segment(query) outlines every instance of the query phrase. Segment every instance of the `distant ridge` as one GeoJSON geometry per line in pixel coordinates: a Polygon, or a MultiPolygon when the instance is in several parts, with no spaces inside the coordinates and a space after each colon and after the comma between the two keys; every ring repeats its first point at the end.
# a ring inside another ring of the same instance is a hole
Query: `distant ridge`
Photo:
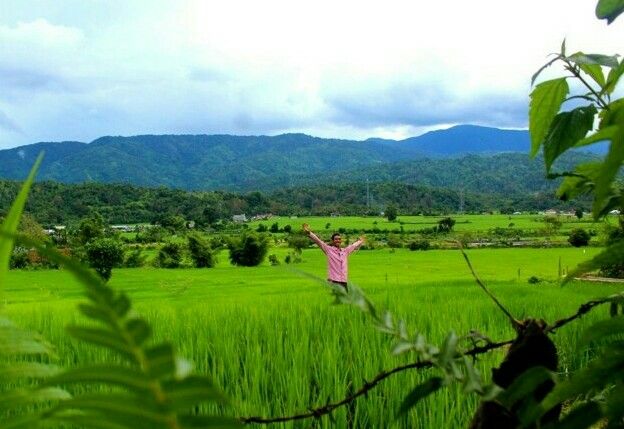
{"type": "Polygon", "coordinates": [[[93,182],[112,183],[128,183],[140,186],[165,186],[185,189],[226,190],[234,191],[256,189],[270,182],[275,187],[291,185],[294,179],[308,176],[312,179],[394,163],[430,158],[452,158],[468,154],[491,155],[509,152],[528,153],[529,139],[527,130],[508,130],[469,125],[460,125],[448,129],[434,131],[400,141],[374,138],[362,141],[320,138],[296,133],[268,136],[202,135],[146,135],[127,137],[103,136],[88,144],[79,142],[39,143],[0,151],[0,178],[20,180],[26,176],[39,152],[45,149],[46,155],[37,179],[71,183],[93,182]],[[281,183],[274,183],[277,177],[281,183]]]}

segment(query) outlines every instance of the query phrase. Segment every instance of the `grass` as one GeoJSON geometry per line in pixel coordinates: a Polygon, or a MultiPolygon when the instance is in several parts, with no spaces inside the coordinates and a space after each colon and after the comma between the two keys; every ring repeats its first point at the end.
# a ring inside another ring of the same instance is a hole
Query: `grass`
{"type": "MultiPolygon", "coordinates": [[[[168,270],[150,268],[113,270],[112,286],[129,292],[138,311],[150,319],[157,338],[169,340],[233,398],[233,404],[226,412],[239,416],[259,415],[270,416],[291,414],[341,398],[382,369],[409,362],[409,356],[391,356],[391,341],[373,328],[365,316],[353,308],[331,305],[331,299],[323,284],[301,275],[300,271],[324,278],[325,262],[320,250],[304,250],[302,264],[272,267],[267,264],[253,268],[231,267],[222,252],[217,268],[168,270]]],[[[474,328],[496,341],[514,336],[504,317],[475,285],[460,254],[455,251],[410,252],[402,248],[392,252],[386,249],[356,252],[350,259],[351,280],[360,286],[379,308],[387,308],[397,317],[405,319],[410,330],[422,332],[434,343],[439,343],[450,329],[462,335],[474,328]]],[[[551,322],[574,312],[583,301],[618,291],[618,286],[574,283],[562,288],[552,281],[530,286],[526,281],[531,275],[555,281],[559,263],[570,268],[599,250],[564,248],[560,249],[486,249],[468,251],[477,272],[516,317],[536,316],[551,322]]],[[[81,299],[81,288],[66,271],[11,271],[3,296],[5,313],[21,326],[38,330],[56,346],[62,365],[104,360],[102,350],[69,339],[62,327],[78,318],[75,306],[81,299]]],[[[403,397],[431,372],[405,372],[385,381],[367,396],[336,412],[333,421],[327,416],[319,420],[283,424],[276,427],[349,427],[378,427],[449,428],[466,426],[476,405],[477,397],[463,395],[456,386],[437,393],[414,409],[406,418],[395,420],[395,412],[403,397]]],[[[584,327],[607,314],[605,308],[558,332],[553,338],[559,346],[562,372],[572,370],[585,363],[583,355],[572,353],[584,327]]],[[[504,352],[496,351],[483,358],[478,365],[484,375],[501,360],[504,352]]],[[[282,261],[288,249],[274,249],[282,261]]]]}

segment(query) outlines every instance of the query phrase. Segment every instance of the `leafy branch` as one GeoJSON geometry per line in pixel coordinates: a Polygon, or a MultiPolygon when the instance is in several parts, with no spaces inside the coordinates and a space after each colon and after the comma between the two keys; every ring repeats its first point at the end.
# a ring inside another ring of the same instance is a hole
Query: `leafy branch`
{"type": "MultiPolygon", "coordinates": [[[[409,370],[417,370],[441,366],[438,357],[439,352],[426,359],[418,358],[416,362],[411,363],[380,372],[368,381],[366,379],[358,390],[335,402],[331,402],[304,412],[288,416],[270,417],[253,416],[249,417],[238,417],[243,424],[268,424],[313,418],[318,418],[331,413],[340,407],[345,406],[377,387],[382,381],[396,374],[409,370]]],[[[398,329],[393,329],[386,312],[384,318],[380,318],[374,306],[357,287],[350,285],[349,292],[345,292],[343,288],[331,286],[332,292],[338,303],[352,305],[371,316],[376,323],[378,329],[400,339],[404,339],[404,323],[400,322],[398,329]]],[[[573,321],[579,319],[601,304],[616,302],[624,299],[624,292],[583,303],[574,314],[556,321],[546,328],[545,332],[551,333],[573,321]]],[[[515,339],[511,339],[499,342],[486,341],[484,345],[477,345],[463,352],[457,353],[454,357],[455,361],[461,360],[464,364],[469,363],[478,356],[511,344],[515,339]]],[[[430,380],[422,384],[431,390],[417,390],[423,395],[413,399],[419,400],[443,386],[441,378],[438,385],[430,380]]],[[[482,386],[481,391],[484,397],[494,397],[501,389],[490,388],[485,390],[482,386]]],[[[406,345],[399,348],[401,352],[409,349],[406,345]]],[[[463,376],[456,379],[463,380],[463,376]]],[[[406,405],[404,401],[402,408],[406,405]]],[[[473,337],[469,335],[465,338],[473,337]]],[[[478,392],[478,388],[473,391],[478,392]]]]}

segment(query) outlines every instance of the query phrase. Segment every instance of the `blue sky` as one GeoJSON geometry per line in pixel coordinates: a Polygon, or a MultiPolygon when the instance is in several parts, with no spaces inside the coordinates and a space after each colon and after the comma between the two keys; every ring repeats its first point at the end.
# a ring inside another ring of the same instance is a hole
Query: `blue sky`
{"type": "Polygon", "coordinates": [[[317,136],[362,139],[370,137],[403,138],[461,122],[509,128],[526,128],[530,76],[567,37],[568,50],[611,54],[623,51],[624,25],[618,21],[609,26],[594,17],[595,0],[560,0],[512,2],[484,0],[440,2],[294,1],[149,1],[87,0],[27,1],[2,0],[0,12],[0,149],[42,141],[90,141],[102,135],[171,134],[277,134],[285,132],[303,132],[317,136]]]}

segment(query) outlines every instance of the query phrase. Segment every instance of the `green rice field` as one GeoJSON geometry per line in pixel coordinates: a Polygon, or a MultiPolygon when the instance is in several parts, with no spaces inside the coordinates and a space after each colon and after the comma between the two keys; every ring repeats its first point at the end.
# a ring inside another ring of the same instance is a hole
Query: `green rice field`
{"type": "MultiPolygon", "coordinates": [[[[182,354],[193,361],[198,372],[208,373],[233,401],[230,406],[215,411],[241,417],[290,415],[343,398],[382,370],[410,362],[410,355],[392,356],[392,341],[374,328],[367,317],[354,308],[333,305],[328,289],[320,280],[325,277],[325,260],[319,249],[306,249],[299,264],[245,268],[229,266],[226,253],[219,254],[220,263],[213,269],[115,269],[110,285],[129,293],[138,312],[150,319],[157,339],[172,341],[182,354]]],[[[450,329],[463,336],[473,328],[495,341],[511,338],[514,333],[503,315],[475,284],[459,251],[450,250],[415,251],[382,249],[356,252],[350,259],[350,280],[364,290],[379,309],[388,309],[394,316],[405,320],[410,331],[423,332],[431,342],[440,343],[450,329]]],[[[477,272],[515,317],[538,317],[550,322],[573,313],[582,302],[621,290],[621,285],[574,282],[562,288],[556,282],[560,266],[571,268],[600,249],[559,248],[555,249],[483,249],[467,251],[477,272]],[[532,286],[526,280],[533,275],[546,280],[532,286]]],[[[364,397],[318,420],[306,420],[269,426],[289,428],[466,428],[479,398],[464,395],[457,386],[441,390],[414,408],[406,417],[396,419],[396,411],[404,396],[433,371],[405,372],[394,375],[364,397]]],[[[81,301],[82,287],[64,270],[12,271],[2,294],[3,311],[20,326],[36,330],[56,346],[61,365],[100,361],[108,357],[100,349],[76,342],[64,333],[63,326],[80,318],[74,306],[81,301]]],[[[572,353],[585,326],[608,312],[606,307],[558,331],[553,337],[560,351],[560,371],[566,372],[582,366],[586,359],[572,353]]],[[[503,358],[504,350],[484,355],[477,364],[484,377],[503,358]]],[[[271,249],[282,260],[288,248],[271,249]]]]}

